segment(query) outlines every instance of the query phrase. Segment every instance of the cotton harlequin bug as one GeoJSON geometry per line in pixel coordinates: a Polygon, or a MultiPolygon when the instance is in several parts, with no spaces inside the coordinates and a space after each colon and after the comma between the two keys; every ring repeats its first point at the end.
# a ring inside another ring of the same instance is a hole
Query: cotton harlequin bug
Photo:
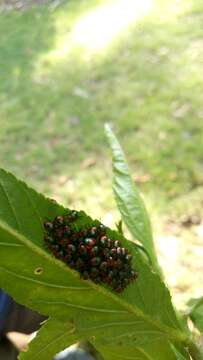
{"type": "Polygon", "coordinates": [[[138,274],[132,267],[132,254],[124,246],[123,248],[120,241],[111,239],[107,233],[106,227],[102,224],[93,225],[89,227],[81,227],[77,231],[75,225],[80,216],[77,211],[71,211],[66,214],[57,216],[52,220],[44,221],[44,227],[45,231],[44,240],[48,249],[52,252],[55,257],[63,261],[70,267],[80,272],[82,279],[86,280],[90,279],[96,283],[101,283],[106,284],[118,293],[122,292],[127,286],[137,278],[138,274]]]}
{"type": "Polygon", "coordinates": [[[69,215],[68,213],[68,219],[72,221],[76,220],[78,216],[78,215],[77,211],[71,211],[69,215]]]}
{"type": "Polygon", "coordinates": [[[46,221],[44,224],[44,226],[47,231],[51,231],[53,228],[53,223],[49,221],[46,221]]]}
{"type": "Polygon", "coordinates": [[[59,225],[63,225],[64,220],[63,216],[57,216],[54,221],[54,223],[56,226],[59,225]]]}
{"type": "Polygon", "coordinates": [[[97,228],[96,227],[92,227],[90,231],[90,232],[92,236],[96,235],[97,231],[97,228]]]}
{"type": "Polygon", "coordinates": [[[117,239],[114,243],[114,245],[116,248],[120,247],[120,243],[117,239]]]}

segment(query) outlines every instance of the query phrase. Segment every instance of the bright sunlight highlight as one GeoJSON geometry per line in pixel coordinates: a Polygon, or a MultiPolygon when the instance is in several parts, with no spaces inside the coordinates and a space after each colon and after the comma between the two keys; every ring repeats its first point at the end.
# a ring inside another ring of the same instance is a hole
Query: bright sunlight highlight
{"type": "Polygon", "coordinates": [[[89,55],[97,54],[111,45],[113,41],[121,35],[123,31],[127,30],[129,26],[149,13],[152,8],[153,0],[119,0],[115,1],[108,1],[83,15],[78,20],[73,27],[71,31],[61,36],[60,36],[55,48],[51,53],[51,58],[55,60],[55,61],[60,60],[67,56],[75,47],[80,47],[89,55]]]}
{"type": "Polygon", "coordinates": [[[121,0],[108,4],[103,5],[92,11],[87,14],[80,19],[73,29],[72,34],[72,38],[73,42],[80,45],[86,49],[92,51],[97,51],[102,49],[108,46],[119,35],[133,23],[147,14],[151,9],[153,4],[153,0],[121,0]]]}

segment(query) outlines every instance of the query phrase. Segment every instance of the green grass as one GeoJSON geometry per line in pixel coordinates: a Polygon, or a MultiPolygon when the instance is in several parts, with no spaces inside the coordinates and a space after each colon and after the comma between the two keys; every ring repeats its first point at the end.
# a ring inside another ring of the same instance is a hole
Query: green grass
{"type": "Polygon", "coordinates": [[[113,123],[131,166],[132,173],[138,180],[138,185],[144,194],[152,215],[156,219],[163,215],[167,217],[172,212],[181,216],[186,210],[191,213],[194,203],[201,213],[201,200],[203,192],[203,144],[202,140],[203,120],[203,84],[202,80],[203,44],[203,4],[201,0],[182,1],[182,2],[157,0],[152,11],[120,34],[113,43],[98,53],[82,48],[72,40],[72,30],[81,17],[102,4],[108,4],[110,1],[82,0],[63,1],[56,9],[49,5],[32,7],[23,11],[10,11],[1,13],[0,26],[1,39],[0,46],[0,70],[1,74],[0,89],[0,154],[1,166],[13,172],[38,189],[58,199],[69,206],[84,208],[94,216],[102,217],[110,212],[115,213],[111,190],[110,152],[104,135],[103,124],[107,121],[113,123]],[[92,160],[92,166],[86,165],[86,158],[92,160]],[[181,207],[183,197],[189,205],[181,207]],[[64,47],[70,47],[70,51],[63,51],[64,47]]]}

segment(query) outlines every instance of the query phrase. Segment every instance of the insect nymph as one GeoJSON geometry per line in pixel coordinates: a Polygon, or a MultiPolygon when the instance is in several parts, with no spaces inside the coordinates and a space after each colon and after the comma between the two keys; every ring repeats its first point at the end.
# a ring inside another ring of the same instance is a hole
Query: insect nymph
{"type": "Polygon", "coordinates": [[[104,225],[100,223],[92,226],[82,227],[78,230],[75,224],[80,216],[80,213],[76,211],[70,211],[66,214],[55,217],[53,220],[44,221],[45,232],[44,239],[49,250],[53,253],[55,257],[61,260],[74,269],[80,272],[82,279],[89,279],[96,283],[102,283],[107,285],[115,291],[117,292],[121,292],[131,283],[136,280],[138,275],[132,266],[132,255],[127,248],[123,247],[119,240],[114,240],[109,237],[107,233],[107,229],[104,225]]]}

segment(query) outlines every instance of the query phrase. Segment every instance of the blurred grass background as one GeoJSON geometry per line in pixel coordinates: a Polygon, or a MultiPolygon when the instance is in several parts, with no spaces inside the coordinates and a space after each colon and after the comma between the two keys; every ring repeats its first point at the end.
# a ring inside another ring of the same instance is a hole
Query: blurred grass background
{"type": "Polygon", "coordinates": [[[203,83],[202,79],[203,61],[203,2],[199,0],[132,0],[8,1],[1,1],[0,6],[0,148],[1,167],[11,171],[34,187],[70,207],[82,209],[112,226],[119,217],[111,191],[111,159],[103,128],[105,121],[112,123],[129,161],[133,177],[144,196],[153,221],[156,243],[169,286],[178,305],[182,306],[189,297],[203,294],[203,227],[202,223],[203,191],[203,83]]]}

